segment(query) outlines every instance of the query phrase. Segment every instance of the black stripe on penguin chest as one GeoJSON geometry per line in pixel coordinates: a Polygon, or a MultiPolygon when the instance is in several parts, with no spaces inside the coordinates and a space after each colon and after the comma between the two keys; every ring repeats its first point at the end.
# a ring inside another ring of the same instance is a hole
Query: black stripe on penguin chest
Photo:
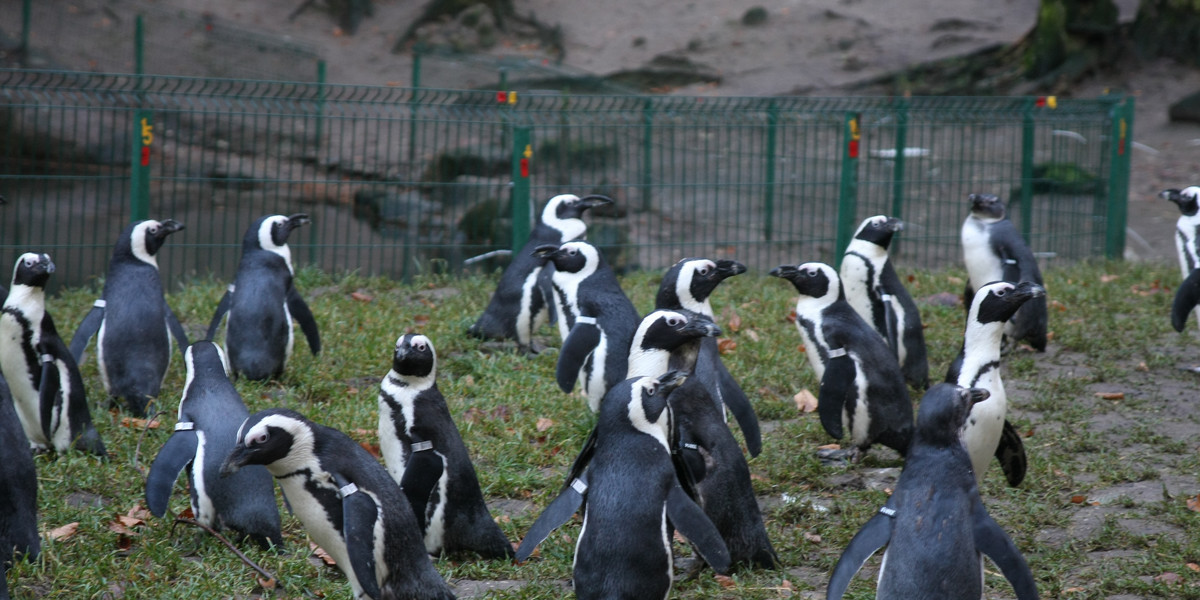
{"type": "MultiPolygon", "coordinates": [[[[34,330],[32,323],[21,311],[12,307],[4,307],[0,312],[11,316],[21,328],[20,348],[25,360],[28,373],[35,374],[40,372],[39,363],[39,358],[35,349],[34,330]]],[[[32,381],[34,389],[40,389],[40,377],[33,376],[32,381]]]]}
{"type": "Polygon", "coordinates": [[[307,468],[278,477],[282,479],[296,477],[304,478],[303,486],[312,501],[316,502],[322,509],[326,515],[330,527],[336,531],[339,537],[343,536],[343,502],[337,489],[332,488],[332,482],[324,483],[318,481],[311,470],[307,468]]]}

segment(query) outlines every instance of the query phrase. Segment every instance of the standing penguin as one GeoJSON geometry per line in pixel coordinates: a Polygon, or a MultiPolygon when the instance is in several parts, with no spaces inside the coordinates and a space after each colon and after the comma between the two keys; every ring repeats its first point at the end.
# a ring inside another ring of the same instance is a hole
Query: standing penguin
{"type": "Polygon", "coordinates": [[[176,480],[183,469],[187,469],[192,511],[197,521],[216,530],[231,529],[249,537],[265,549],[271,546],[282,547],[281,522],[274,494],[274,483],[271,475],[263,466],[249,466],[228,477],[221,477],[222,460],[235,448],[239,426],[250,416],[248,410],[227,375],[227,362],[218,345],[206,340],[197,342],[184,351],[187,376],[177,414],[178,419],[173,433],[156,456],[147,478],[145,492],[148,508],[157,518],[164,515],[176,480]]]}
{"type": "MultiPolygon", "coordinates": [[[[33,561],[40,552],[40,541],[37,525],[37,504],[38,486],[35,467],[28,440],[21,426],[5,379],[0,375],[0,598],[8,599],[7,572],[9,564],[15,559],[21,557],[33,561]]],[[[4,289],[0,285],[0,297],[4,297],[4,289]]]]}
{"type": "Polygon", "coordinates": [[[401,485],[423,530],[425,548],[431,554],[472,551],[488,558],[504,558],[513,556],[512,545],[488,512],[468,451],[452,418],[445,399],[436,385],[436,353],[430,340],[425,335],[407,334],[397,339],[391,369],[382,381],[379,399],[379,431],[380,449],[391,476],[401,485]]]}
{"type": "Polygon", "coordinates": [[[349,580],[354,598],[434,600],[453,599],[453,594],[426,554],[418,523],[402,491],[380,463],[363,448],[340,431],[314,423],[295,411],[277,408],[253,414],[239,427],[236,445],[223,464],[222,473],[229,476],[246,465],[261,464],[276,477],[292,509],[314,541],[330,555],[349,580]]]}
{"type": "MultiPolygon", "coordinates": [[[[1013,283],[1028,281],[1045,286],[1033,253],[1013,224],[1005,215],[1005,205],[997,196],[989,194],[970,194],[971,212],[962,225],[961,237],[968,276],[964,297],[966,307],[971,306],[973,295],[984,284],[995,281],[1006,281],[1013,283]]],[[[1042,296],[1025,303],[1006,324],[1004,334],[1010,343],[1028,342],[1036,351],[1044,351],[1046,346],[1048,319],[1046,298],[1042,296]]]]}
{"type": "Polygon", "coordinates": [[[681,486],[671,459],[672,429],[669,396],[686,378],[681,372],[673,371],[658,378],[642,377],[629,379],[610,389],[604,400],[597,425],[573,467],[569,486],[537,520],[517,550],[517,560],[524,560],[543,539],[583,504],[583,523],[575,549],[573,578],[576,596],[582,600],[666,598],[672,584],[673,562],[671,525],[690,541],[715,572],[726,573],[730,563],[729,554],[714,526],[681,486]],[[561,510],[564,500],[570,510],[561,510]]]}
{"type": "MultiPolygon", "coordinates": [[[[672,310],[689,310],[715,320],[715,314],[709,301],[711,294],[724,279],[746,272],[744,264],[730,260],[711,260],[700,258],[684,258],[671,267],[664,276],[656,296],[655,309],[672,310]]],[[[747,396],[723,364],[716,337],[701,339],[695,377],[706,387],[724,419],[726,406],[733,414],[743,432],[749,453],[753,458],[761,452],[762,441],[757,416],[747,396]]]]}
{"type": "Polygon", "coordinates": [[[103,457],[107,456],[104,445],[92,422],[82,378],[75,360],[58,334],[51,316],[45,307],[45,285],[54,270],[54,264],[47,254],[25,253],[17,259],[11,286],[0,313],[0,371],[8,382],[20,422],[31,444],[36,448],[52,448],[62,453],[72,447],[103,457]]]}
{"type": "Polygon", "coordinates": [[[558,246],[549,245],[539,246],[535,251],[536,256],[554,264],[553,285],[557,304],[560,308],[558,323],[563,342],[556,368],[556,378],[561,390],[569,394],[574,388],[577,380],[582,380],[582,387],[592,411],[598,413],[600,402],[608,389],[625,379],[629,349],[635,331],[641,320],[635,307],[622,290],[612,270],[595,247],[583,241],[574,241],[558,246]]]}
{"type": "Polygon", "coordinates": [[[945,381],[967,388],[985,388],[990,394],[990,398],[972,406],[962,433],[977,481],[981,482],[993,455],[1000,463],[1010,486],[1015,487],[1022,483],[1027,467],[1027,460],[1021,436],[1006,419],[1007,397],[1000,374],[1001,345],[1004,325],[1020,307],[1030,300],[1044,295],[1043,287],[1031,282],[1016,284],[1006,282],[992,282],[978,289],[969,309],[962,350],[950,366],[945,381]]]}
{"type": "MultiPolygon", "coordinates": [[[[751,564],[763,568],[777,568],[779,561],[767,535],[757,499],[752,486],[749,469],[739,445],[724,421],[723,414],[712,401],[707,386],[694,378],[690,378],[668,397],[675,424],[674,453],[683,457],[684,478],[689,479],[696,492],[693,496],[717,529],[727,547],[732,564],[751,564]]],[[[720,330],[707,316],[689,311],[656,310],[644,318],[637,331],[630,352],[628,377],[659,377],[674,369],[689,371],[699,368],[697,361],[704,340],[720,335],[720,330]]]]}
{"type": "Polygon", "coordinates": [[[922,324],[918,308],[896,273],[888,254],[888,248],[895,233],[903,229],[903,221],[879,215],[864,220],[845,251],[839,273],[847,300],[857,313],[883,336],[898,358],[906,381],[911,385],[920,389],[928,388],[928,365],[922,324]]]}
{"type": "Polygon", "coordinates": [[[1166,189],[1159,196],[1177,204],[1181,214],[1176,224],[1175,241],[1181,274],[1183,281],[1177,289],[1172,309],[1172,325],[1177,331],[1182,332],[1190,313],[1196,312],[1200,324],[1200,312],[1195,309],[1200,300],[1200,186],[1191,186],[1181,190],[1175,189],[1166,189]]]}
{"type": "Polygon", "coordinates": [[[876,597],[881,600],[921,598],[930,600],[980,598],[983,592],[982,554],[992,559],[1013,586],[1018,600],[1037,600],[1038,594],[1031,571],[1013,541],[988,514],[980,498],[968,455],[958,436],[972,404],[985,400],[989,392],[942,383],[932,387],[922,400],[912,447],[896,487],[886,505],[854,536],[835,567],[827,589],[827,600],[839,600],[864,562],[881,547],[887,544],[878,578],[876,597]]]}
{"type": "Polygon", "coordinates": [[[612,203],[611,199],[598,195],[580,197],[570,194],[553,196],[547,203],[525,246],[513,256],[512,261],[502,274],[497,288],[484,312],[468,330],[469,335],[486,339],[515,339],[522,348],[530,347],[533,334],[546,320],[550,295],[545,270],[553,268],[534,256],[532,251],[542,245],[557,245],[585,237],[586,225],[581,218],[587,209],[612,203]]]}
{"type": "Polygon", "coordinates": [[[912,404],[897,360],[881,336],[851,308],[846,300],[837,274],[832,267],[821,263],[806,263],[798,266],[781,266],[771,271],[771,275],[789,280],[800,294],[796,307],[796,325],[804,341],[806,355],[820,382],[818,411],[823,428],[834,438],[842,439],[844,429],[848,429],[853,446],[848,456],[853,460],[877,441],[905,455],[911,439],[913,424],[912,404]]]}
{"type": "Polygon", "coordinates": [[[241,258],[234,283],[221,300],[208,330],[207,339],[213,339],[225,313],[229,313],[225,345],[234,376],[241,374],[255,380],[280,377],[293,348],[293,318],[299,322],[314,356],[320,352],[320,339],[317,325],[310,309],[293,285],[294,269],[287,240],[294,229],[311,221],[306,213],[288,216],[272,215],[261,217],[247,231],[243,240],[241,258]]]}
{"type": "Polygon", "coordinates": [[[170,219],[163,221],[141,221],[127,226],[115,244],[101,297],[76,330],[70,345],[72,355],[78,364],[91,337],[98,333],[96,355],[102,382],[110,397],[122,399],[130,412],[136,416],[145,416],[148,402],[158,397],[170,360],[172,334],[182,351],[188,346],[187,337],[178,319],[165,300],[155,255],[168,236],[183,229],[182,224],[170,219]]]}

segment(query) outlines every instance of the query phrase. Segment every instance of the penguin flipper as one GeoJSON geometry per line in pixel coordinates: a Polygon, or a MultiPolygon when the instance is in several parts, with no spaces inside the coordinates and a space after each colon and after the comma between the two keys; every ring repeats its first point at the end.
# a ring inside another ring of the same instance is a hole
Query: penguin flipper
{"type": "Polygon", "coordinates": [[[374,547],[375,548],[374,532],[376,523],[380,517],[380,508],[374,499],[340,474],[334,473],[334,480],[342,499],[343,517],[343,536],[352,569],[364,593],[371,598],[380,598],[380,592],[376,572],[374,547]]]}
{"type": "Polygon", "coordinates": [[[516,551],[515,558],[517,562],[525,562],[537,546],[552,532],[572,517],[585,502],[587,487],[586,474],[581,474],[577,477],[570,479],[564,489],[546,508],[527,532],[516,551]]]}
{"type": "Polygon", "coordinates": [[[714,361],[714,366],[718,371],[717,378],[723,402],[730,410],[742,431],[750,456],[755,457],[761,453],[762,447],[761,431],[756,413],[748,397],[729,372],[718,356],[714,361]]]}
{"type": "Polygon", "coordinates": [[[556,366],[556,380],[561,390],[566,393],[570,393],[574,388],[580,372],[587,358],[595,349],[601,339],[601,331],[594,319],[580,316],[575,322],[562,346],[556,366]]]}
{"type": "Polygon", "coordinates": [[[432,443],[413,436],[412,450],[407,462],[400,486],[411,506],[423,536],[428,525],[426,512],[429,499],[434,488],[442,476],[445,468],[442,457],[434,451],[432,443]]]}
{"type": "Polygon", "coordinates": [[[81,361],[85,350],[90,340],[99,330],[103,322],[105,309],[102,301],[96,303],[77,328],[73,336],[69,347],[70,352],[77,363],[81,361]]]}
{"type": "Polygon", "coordinates": [[[1009,421],[1005,420],[1003,426],[1000,440],[996,450],[995,455],[1005,473],[1006,479],[1010,487],[1018,487],[1022,482],[1027,470],[1027,459],[1021,435],[1009,421]]]}
{"type": "MultiPolygon", "coordinates": [[[[186,332],[178,318],[168,305],[166,305],[166,322],[167,326],[179,347],[179,351],[181,352],[181,356],[186,357],[186,349],[190,344],[188,340],[186,332]]],[[[71,351],[74,353],[74,346],[71,351]]]]}
{"type": "Polygon", "coordinates": [[[666,500],[666,509],[667,517],[675,528],[690,542],[705,561],[719,574],[727,573],[732,561],[727,547],[716,527],[695,501],[690,498],[680,485],[676,484],[671,489],[666,500]]]}
{"type": "Polygon", "coordinates": [[[678,446],[673,454],[673,459],[680,482],[691,497],[696,497],[696,486],[707,477],[707,466],[699,447],[688,433],[678,430],[676,434],[678,446]]]}
{"type": "Polygon", "coordinates": [[[61,390],[61,383],[57,365],[52,355],[48,354],[44,346],[37,347],[41,362],[40,384],[38,389],[39,393],[39,412],[43,434],[49,439],[53,439],[53,433],[50,429],[54,407],[61,390]]]}
{"type": "Polygon", "coordinates": [[[311,351],[314,356],[319,354],[321,347],[320,337],[316,321],[309,307],[294,287],[293,287],[289,289],[286,302],[290,314],[299,324],[305,336],[311,351]]]}
{"type": "Polygon", "coordinates": [[[152,515],[161,518],[165,514],[175,482],[188,463],[194,460],[198,444],[198,437],[194,430],[177,430],[170,437],[160,450],[153,462],[145,484],[145,495],[148,507],[152,515]]]}
{"type": "Polygon", "coordinates": [[[818,411],[821,423],[828,434],[836,439],[841,439],[843,435],[842,417],[847,398],[855,392],[855,383],[856,370],[854,362],[844,349],[840,349],[841,355],[833,356],[836,351],[831,351],[820,385],[818,400],[818,411]]]}
{"type": "Polygon", "coordinates": [[[1006,532],[989,516],[981,501],[976,497],[973,515],[973,530],[976,549],[986,555],[997,565],[1013,587],[1018,600],[1035,600],[1039,598],[1036,583],[1025,559],[1006,532]]]}
{"type": "MultiPolygon", "coordinates": [[[[540,269],[536,280],[535,293],[540,295],[542,304],[541,310],[545,310],[547,314],[547,321],[552,325],[556,325],[558,317],[554,297],[552,277],[556,269],[553,263],[548,263],[540,269]]],[[[531,325],[533,321],[537,311],[531,311],[531,325]]]]}
{"type": "Polygon", "coordinates": [[[211,321],[205,338],[210,341],[214,340],[217,330],[225,315],[229,310],[235,289],[233,285],[230,285],[225,293],[220,300],[214,315],[211,321]]]}
{"type": "Polygon", "coordinates": [[[849,543],[836,564],[827,587],[826,600],[840,600],[853,577],[873,554],[889,542],[892,532],[894,511],[885,505],[879,512],[869,519],[849,543]]]}
{"type": "Polygon", "coordinates": [[[1200,269],[1193,269],[1189,275],[1177,289],[1172,306],[1171,317],[1171,324],[1178,333],[1183,331],[1190,313],[1200,301],[1200,269]]]}
{"type": "Polygon", "coordinates": [[[899,353],[900,339],[899,324],[895,306],[896,299],[891,294],[881,293],[882,303],[884,308],[885,326],[885,335],[887,344],[894,354],[898,357],[899,353]]]}

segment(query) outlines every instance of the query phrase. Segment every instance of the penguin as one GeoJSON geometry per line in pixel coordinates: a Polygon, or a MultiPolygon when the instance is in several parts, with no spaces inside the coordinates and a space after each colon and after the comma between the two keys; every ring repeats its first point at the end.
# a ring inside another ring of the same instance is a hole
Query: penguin
{"type": "Polygon", "coordinates": [[[1032,299],[1044,295],[1044,289],[1032,282],[1011,283],[1007,282],[992,282],[978,289],[969,310],[962,349],[949,368],[945,381],[967,388],[982,388],[990,393],[990,398],[973,405],[962,432],[962,437],[967,449],[977,481],[981,483],[993,454],[1000,463],[1010,487],[1018,487],[1023,480],[1026,471],[1027,460],[1022,438],[1013,425],[1006,420],[1007,399],[1000,372],[1001,345],[1004,325],[1021,306],[1032,299]]]}
{"type": "Polygon", "coordinates": [[[534,250],[536,257],[554,264],[553,285],[556,303],[560,307],[558,323],[563,342],[556,366],[556,378],[561,390],[570,394],[578,380],[582,380],[582,388],[592,412],[598,412],[600,402],[609,388],[625,379],[629,351],[633,336],[641,320],[635,307],[622,290],[612,270],[597,249],[586,241],[572,241],[559,246],[543,245],[534,250]]]}
{"type": "Polygon", "coordinates": [[[903,229],[903,221],[878,214],[863,221],[845,250],[839,273],[847,300],[857,313],[883,336],[898,358],[906,381],[915,388],[924,390],[929,385],[928,364],[923,329],[918,308],[896,273],[888,254],[888,248],[895,233],[903,229]]]}
{"type": "Polygon", "coordinates": [[[806,263],[796,266],[782,265],[769,274],[790,281],[800,294],[796,307],[796,325],[804,342],[809,363],[820,381],[818,411],[823,428],[834,438],[842,439],[844,430],[849,430],[852,445],[847,457],[855,460],[874,443],[878,442],[905,455],[912,436],[913,422],[912,403],[897,359],[878,332],[858,315],[846,300],[836,270],[823,263],[806,263]]]}
{"type": "Polygon", "coordinates": [[[554,269],[533,256],[533,250],[542,245],[557,245],[586,237],[586,225],[581,218],[585,210],[613,203],[610,198],[600,195],[577,196],[572,194],[562,194],[553,197],[548,201],[522,250],[513,255],[512,261],[502,274],[497,288],[483,313],[468,330],[469,334],[480,339],[516,340],[521,348],[532,348],[532,335],[547,321],[547,311],[554,309],[547,303],[550,294],[548,274],[554,269]]]}
{"type": "Polygon", "coordinates": [[[349,581],[355,599],[451,599],[455,597],[426,554],[417,521],[402,491],[385,469],[373,456],[342,432],[315,423],[290,409],[274,408],[251,415],[238,429],[235,446],[224,462],[220,472],[228,477],[247,465],[264,465],[279,483],[295,515],[300,519],[311,539],[330,554],[349,581]]]}
{"type": "Polygon", "coordinates": [[[293,319],[298,321],[314,356],[320,353],[320,339],[317,325],[311,311],[293,284],[294,269],[287,240],[294,229],[310,222],[308,215],[300,213],[289,216],[271,215],[259,218],[247,231],[243,240],[241,257],[235,280],[221,300],[208,329],[207,339],[213,339],[225,313],[229,313],[225,343],[227,353],[235,378],[239,374],[258,380],[280,377],[293,348],[293,319]]]}
{"type": "Polygon", "coordinates": [[[158,397],[170,362],[172,334],[178,344],[181,354],[188,346],[187,334],[165,299],[155,256],[169,235],[185,229],[182,224],[169,219],[164,221],[147,220],[134,223],[124,228],[114,248],[101,297],[77,328],[70,345],[72,355],[78,364],[91,337],[97,335],[97,361],[102,382],[110,397],[123,400],[128,410],[135,416],[145,417],[148,401],[158,397]]]}
{"type": "MultiPolygon", "coordinates": [[[[746,272],[746,266],[734,260],[712,260],[700,258],[684,258],[673,265],[664,276],[656,295],[655,308],[665,310],[687,310],[704,315],[715,321],[715,315],[708,297],[724,279],[746,272]]],[[[708,390],[724,420],[726,407],[732,412],[745,438],[747,449],[752,457],[760,455],[762,445],[761,434],[757,416],[749,399],[725,366],[721,358],[717,338],[701,338],[696,377],[708,390]]]]}
{"type": "Polygon", "coordinates": [[[844,550],[831,576],[826,595],[828,600],[840,600],[856,572],[875,551],[886,545],[878,579],[876,598],[883,600],[918,598],[934,600],[983,597],[982,554],[992,559],[1013,586],[1018,600],[1037,600],[1036,583],[1025,560],[1007,533],[990,517],[981,500],[969,457],[958,436],[972,405],[987,399],[988,391],[943,383],[933,386],[922,399],[913,444],[895,489],[884,507],[863,526],[844,550]]]}
{"type": "Polygon", "coordinates": [[[45,306],[45,285],[54,270],[54,264],[48,254],[25,253],[17,259],[10,288],[0,313],[0,370],[8,383],[18,416],[27,437],[33,447],[64,452],[73,447],[103,457],[107,456],[104,445],[92,422],[83,381],[76,363],[57,331],[52,318],[45,306]]]}
{"type": "Polygon", "coordinates": [[[487,558],[512,558],[513,547],[489,513],[469,454],[436,382],[437,362],[435,349],[428,337],[418,334],[405,334],[396,341],[391,369],[382,381],[379,396],[379,431],[380,449],[389,473],[399,483],[423,528],[425,549],[431,554],[471,551],[487,558]]]}
{"type": "MultiPolygon", "coordinates": [[[[779,567],[779,560],[769,540],[751,481],[749,468],[739,445],[724,421],[723,414],[711,399],[707,385],[692,376],[668,397],[675,427],[673,452],[681,457],[685,478],[696,492],[693,497],[717,529],[728,550],[732,564],[745,564],[771,569],[779,567]]],[[[720,330],[707,316],[689,311],[656,310],[642,320],[631,347],[628,372],[630,378],[642,376],[659,377],[674,369],[688,372],[698,368],[697,359],[704,340],[720,335],[720,330]]]]}
{"type": "Polygon", "coordinates": [[[582,600],[622,598],[627,599],[666,598],[672,585],[673,562],[671,526],[680,532],[717,573],[727,573],[731,558],[715,527],[681,485],[671,458],[672,429],[669,397],[686,378],[676,370],[657,378],[647,377],[631,378],[610,389],[601,405],[599,420],[576,462],[562,494],[541,514],[518,548],[517,559],[522,562],[545,537],[583,505],[583,522],[574,553],[573,578],[576,596],[582,600]]]}
{"type": "MultiPolygon", "coordinates": [[[[1006,218],[1004,203],[994,194],[970,194],[971,210],[961,229],[961,237],[968,277],[964,297],[965,306],[971,306],[973,295],[982,285],[994,281],[1007,281],[1013,283],[1028,281],[1044,286],[1044,281],[1032,252],[1011,221],[1006,218]]],[[[1026,342],[1040,353],[1046,348],[1048,319],[1046,297],[1042,296],[1025,303],[1005,326],[1006,341],[1011,344],[1026,342]]]]}
{"type": "Polygon", "coordinates": [[[234,449],[239,426],[249,417],[249,411],[227,375],[227,361],[219,346],[210,341],[197,341],[185,350],[186,379],[173,433],[156,456],[146,481],[145,495],[149,511],[158,518],[164,516],[174,484],[181,472],[187,470],[192,513],[197,521],[216,530],[231,529],[249,538],[263,548],[282,547],[281,521],[274,494],[274,482],[270,473],[260,465],[249,466],[228,477],[221,477],[222,460],[234,449]]]}
{"type": "MultiPolygon", "coordinates": [[[[1178,332],[1182,332],[1190,313],[1195,312],[1200,315],[1196,308],[1200,300],[1200,234],[1200,186],[1191,186],[1181,190],[1177,189],[1167,189],[1160,193],[1160,197],[1176,204],[1182,214],[1176,222],[1175,243],[1183,282],[1177,289],[1172,308],[1172,325],[1178,332]]],[[[1200,316],[1196,321],[1200,324],[1200,316]]]]}
{"type": "MultiPolygon", "coordinates": [[[[35,467],[28,439],[21,426],[6,381],[0,375],[0,598],[8,598],[7,585],[7,570],[13,560],[23,558],[31,561],[36,559],[40,551],[40,540],[37,525],[37,508],[38,486],[35,467]]],[[[5,295],[3,286],[0,286],[0,298],[5,295]]]]}

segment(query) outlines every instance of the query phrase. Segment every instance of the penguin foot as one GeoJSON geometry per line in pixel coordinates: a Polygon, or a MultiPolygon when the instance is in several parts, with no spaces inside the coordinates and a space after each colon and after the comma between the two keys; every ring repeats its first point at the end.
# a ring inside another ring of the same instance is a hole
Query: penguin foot
{"type": "Polygon", "coordinates": [[[855,446],[847,449],[835,448],[827,448],[819,449],[816,454],[822,464],[828,466],[847,466],[853,464],[857,464],[861,459],[864,453],[857,447],[855,446]]]}

